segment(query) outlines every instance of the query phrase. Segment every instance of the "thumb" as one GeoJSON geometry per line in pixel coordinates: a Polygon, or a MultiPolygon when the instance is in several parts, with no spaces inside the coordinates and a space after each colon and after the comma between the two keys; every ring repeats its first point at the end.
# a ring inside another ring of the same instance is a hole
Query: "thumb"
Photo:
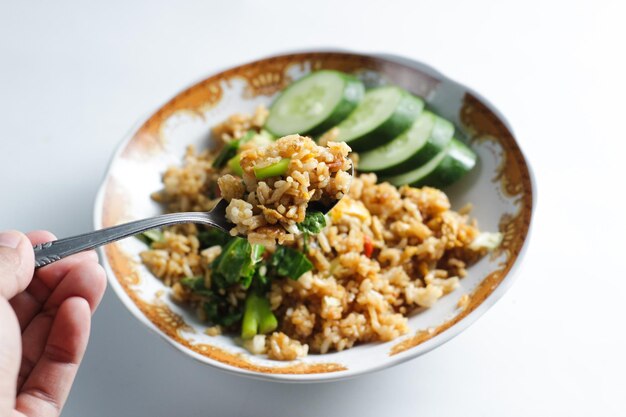
{"type": "Polygon", "coordinates": [[[32,279],[34,271],[34,254],[31,242],[24,234],[16,231],[7,231],[5,232],[0,232],[0,296],[10,299],[26,288],[32,279]]]}

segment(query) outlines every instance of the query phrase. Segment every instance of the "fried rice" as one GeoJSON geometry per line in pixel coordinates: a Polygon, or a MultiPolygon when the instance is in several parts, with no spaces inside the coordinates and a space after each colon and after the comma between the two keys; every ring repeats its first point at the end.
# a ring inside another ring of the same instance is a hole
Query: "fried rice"
{"type": "MultiPolygon", "coordinates": [[[[303,218],[307,203],[324,193],[342,200],[326,216],[326,225],[321,232],[307,238],[282,238],[278,243],[304,253],[313,267],[298,278],[273,277],[265,295],[279,325],[270,334],[259,334],[241,344],[254,354],[266,354],[270,359],[292,360],[309,354],[343,350],[360,343],[391,340],[410,331],[407,322],[409,315],[434,305],[440,298],[456,289],[467,272],[465,268],[485,254],[484,247],[473,244],[481,233],[466,211],[454,212],[445,193],[433,188],[395,187],[386,182],[378,183],[375,174],[363,174],[353,177],[348,190],[343,175],[350,165],[345,160],[348,150],[345,144],[328,141],[323,148],[307,138],[288,136],[277,141],[270,150],[246,146],[241,155],[243,179],[235,177],[228,167],[218,169],[211,164],[220,148],[198,152],[190,147],[187,151],[182,166],[169,168],[163,175],[163,189],[152,196],[168,211],[211,210],[221,196],[229,200],[230,215],[236,233],[246,233],[259,243],[268,244],[269,253],[275,250],[273,239],[253,235],[259,228],[279,224],[289,229],[303,218]],[[257,181],[251,171],[255,160],[265,160],[292,157],[287,176],[275,180],[257,181]],[[246,219],[256,218],[255,224],[239,219],[235,209],[247,211],[246,219]],[[304,172],[309,175],[308,183],[298,176],[304,172]],[[285,177],[292,178],[287,192],[285,177]],[[241,209],[242,203],[252,205],[241,209]]],[[[214,285],[210,265],[222,252],[222,245],[203,247],[199,238],[203,227],[189,224],[164,229],[163,238],[141,253],[141,259],[152,273],[170,287],[174,299],[195,309],[200,319],[207,320],[203,295],[183,284],[185,279],[200,276],[206,289],[214,285]]],[[[247,129],[260,132],[266,110],[260,109],[252,116],[236,115],[214,129],[214,136],[224,144],[241,137],[247,129]]],[[[231,306],[240,306],[246,297],[246,289],[239,284],[218,291],[231,306]]],[[[209,322],[207,334],[216,335],[234,330],[232,326],[220,326],[209,322]]]]}

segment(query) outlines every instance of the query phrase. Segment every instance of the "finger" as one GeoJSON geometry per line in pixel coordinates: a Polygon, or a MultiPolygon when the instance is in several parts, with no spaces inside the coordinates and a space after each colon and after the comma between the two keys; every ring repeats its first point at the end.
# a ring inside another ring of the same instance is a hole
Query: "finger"
{"type": "Polygon", "coordinates": [[[26,328],[21,336],[22,344],[22,352],[17,381],[17,389],[20,390],[25,381],[31,373],[43,354],[57,311],[50,309],[37,315],[26,328]]]}
{"type": "MultiPolygon", "coordinates": [[[[67,273],[71,269],[77,264],[85,260],[98,261],[98,257],[95,251],[87,251],[76,254],[53,263],[37,270],[37,278],[41,279],[48,288],[54,288],[56,285],[67,273]]],[[[35,231],[27,234],[33,245],[56,240],[56,238],[52,233],[45,231],[35,231]]]]}
{"type": "MultiPolygon", "coordinates": [[[[10,300],[15,311],[22,330],[28,325],[33,318],[40,310],[54,288],[72,268],[86,260],[97,261],[97,256],[94,251],[90,251],[77,254],[57,262],[44,268],[37,270],[34,278],[25,291],[17,295],[10,300]]],[[[26,234],[33,245],[40,243],[56,240],[56,237],[52,233],[45,231],[37,231],[26,234]]]]}
{"type": "MultiPolygon", "coordinates": [[[[37,244],[54,241],[58,238],[52,233],[48,231],[44,230],[37,230],[26,233],[26,237],[27,236],[31,242],[33,246],[37,244]]],[[[93,251],[88,251],[86,252],[82,252],[80,253],[90,253],[89,258],[92,259],[97,260],[97,254],[93,251]]],[[[64,260],[61,260],[47,266],[43,270],[48,270],[52,269],[50,265],[54,265],[58,267],[64,260]]]]}
{"type": "MultiPolygon", "coordinates": [[[[18,294],[10,300],[11,305],[13,308],[20,324],[20,329],[23,331],[33,318],[41,309],[51,290],[40,280],[35,276],[24,292],[18,294]]],[[[55,235],[48,231],[38,230],[26,234],[32,245],[53,241],[57,239],[55,235]]]]}
{"type": "Polygon", "coordinates": [[[15,231],[9,231],[5,232],[0,232],[0,294],[8,300],[25,289],[32,279],[34,270],[34,254],[30,240],[22,233],[15,231]]]}
{"type": "Polygon", "coordinates": [[[4,415],[3,411],[14,409],[16,392],[15,381],[18,373],[19,361],[21,355],[20,332],[11,307],[5,299],[0,296],[0,415],[4,415]]]}
{"type": "Polygon", "coordinates": [[[42,311],[53,310],[59,307],[64,300],[73,297],[81,297],[87,301],[92,312],[94,312],[102,299],[106,286],[106,276],[103,268],[97,262],[89,261],[83,261],[72,268],[56,287],[45,302],[42,311]]]}
{"type": "Polygon", "coordinates": [[[33,245],[52,241],[57,240],[57,237],[52,233],[48,231],[42,230],[37,230],[26,233],[27,236],[33,245]]]}
{"type": "Polygon", "coordinates": [[[43,294],[50,291],[39,281],[34,279],[25,291],[18,294],[9,301],[17,317],[22,332],[35,316],[41,310],[43,303],[47,297],[36,297],[33,293],[43,294]],[[39,302],[39,298],[44,300],[39,302]]]}
{"type": "Polygon", "coordinates": [[[66,400],[80,363],[84,354],[89,336],[91,311],[88,301],[78,297],[73,297],[64,301],[56,315],[43,354],[25,383],[16,400],[16,410],[28,416],[58,416],[66,400]]]}
{"type": "Polygon", "coordinates": [[[57,310],[64,301],[72,297],[79,297],[87,301],[91,311],[95,311],[103,295],[106,285],[106,280],[104,271],[100,265],[92,261],[84,261],[69,272],[54,290],[44,305],[40,313],[36,315],[24,330],[22,336],[23,353],[18,380],[18,388],[26,380],[43,353],[45,344],[57,310]]]}

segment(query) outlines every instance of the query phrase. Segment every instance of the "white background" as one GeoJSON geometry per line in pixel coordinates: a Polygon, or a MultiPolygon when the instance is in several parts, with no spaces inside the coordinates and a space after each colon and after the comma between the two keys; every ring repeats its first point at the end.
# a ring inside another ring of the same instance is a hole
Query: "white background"
{"type": "Polygon", "coordinates": [[[425,62],[481,92],[508,117],[535,172],[539,193],[531,243],[514,285],[501,301],[466,332],[429,354],[389,370],[343,382],[314,385],[277,384],[240,378],[203,366],[176,352],[134,320],[110,290],[95,317],[89,348],[63,415],[68,416],[305,416],[346,415],[555,416],[626,415],[626,333],[625,328],[626,272],[625,169],[626,138],[624,133],[626,54],[625,8],[618,1],[462,1],[358,2],[180,1],[33,2],[0,0],[0,229],[50,229],[61,237],[90,230],[94,195],[116,144],[139,118],[189,84],[222,68],[285,50],[323,46],[402,54],[425,62]]]}

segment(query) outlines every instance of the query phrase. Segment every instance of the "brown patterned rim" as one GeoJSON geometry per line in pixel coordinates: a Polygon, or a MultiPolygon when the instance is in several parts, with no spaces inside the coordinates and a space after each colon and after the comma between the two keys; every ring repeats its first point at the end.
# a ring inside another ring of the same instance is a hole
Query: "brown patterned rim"
{"type": "MultiPolygon", "coordinates": [[[[439,80],[406,65],[376,57],[345,53],[322,53],[291,54],[264,59],[239,66],[212,76],[188,88],[163,106],[142,125],[122,150],[118,157],[141,159],[162,151],[161,126],[170,116],[179,111],[201,113],[219,103],[223,93],[221,85],[239,77],[247,81],[246,96],[271,95],[280,90],[291,81],[286,73],[290,67],[310,64],[313,69],[335,69],[347,72],[370,70],[382,73],[399,84],[408,79],[416,84],[403,86],[425,97],[439,84],[439,80]],[[420,86],[420,91],[415,91],[415,86],[420,86]]],[[[505,215],[500,219],[499,228],[504,235],[503,242],[496,255],[504,254],[506,259],[499,269],[486,276],[471,295],[467,307],[451,319],[432,329],[424,330],[393,345],[390,352],[392,356],[411,349],[444,332],[465,318],[486,300],[501,283],[513,266],[524,244],[529,230],[532,208],[532,186],[529,171],[522,153],[509,129],[490,108],[468,92],[465,96],[460,116],[463,125],[475,141],[491,140],[498,143],[504,151],[505,159],[493,181],[499,181],[508,197],[515,198],[520,210],[514,215],[505,215]]],[[[246,358],[208,344],[194,344],[182,337],[180,332],[189,328],[180,317],[161,302],[147,302],[139,297],[134,287],[139,283],[139,274],[131,258],[113,243],[105,248],[105,253],[109,264],[123,290],[150,322],[177,343],[199,354],[227,365],[245,370],[271,374],[305,374],[334,372],[346,370],[345,366],[335,363],[300,363],[273,367],[256,365],[246,358]]],[[[104,190],[103,227],[115,225],[124,219],[126,202],[120,187],[109,177],[104,190]]]]}

